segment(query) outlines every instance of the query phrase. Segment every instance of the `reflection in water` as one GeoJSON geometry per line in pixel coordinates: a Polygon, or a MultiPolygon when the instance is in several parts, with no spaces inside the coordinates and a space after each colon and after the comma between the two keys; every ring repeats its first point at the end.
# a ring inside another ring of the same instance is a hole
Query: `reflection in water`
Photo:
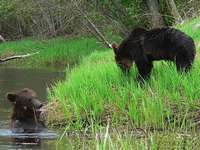
{"type": "Polygon", "coordinates": [[[51,143],[48,139],[54,139],[56,138],[55,133],[51,132],[26,134],[14,134],[9,130],[4,130],[9,128],[10,119],[11,113],[11,108],[12,108],[9,102],[5,100],[5,95],[7,92],[14,91],[21,89],[26,87],[34,89],[38,94],[38,97],[44,102],[46,101],[47,93],[47,92],[46,88],[52,84],[54,82],[59,79],[63,79],[64,77],[64,73],[60,72],[54,72],[45,70],[25,69],[2,68],[0,68],[0,150],[3,149],[25,149],[29,148],[34,149],[50,149],[54,147],[55,149],[55,141],[51,143]],[[14,139],[14,143],[13,145],[13,141],[14,139]]]}
{"type": "MultiPolygon", "coordinates": [[[[58,136],[55,132],[51,131],[50,130],[46,132],[36,133],[14,133],[10,130],[6,129],[0,129],[0,137],[0,141],[2,141],[1,139],[6,139],[6,143],[10,142],[10,145],[17,147],[36,148],[36,147],[39,148],[45,144],[42,144],[42,140],[49,140],[56,139],[58,136]]],[[[5,143],[3,143],[5,147],[5,143]]],[[[0,143],[1,146],[1,142],[0,143]]]]}
{"type": "Polygon", "coordinates": [[[27,149],[27,147],[31,148],[35,147],[34,148],[38,147],[36,148],[41,148],[41,140],[43,139],[39,138],[12,138],[13,146],[22,146],[22,145],[26,147],[27,149]]]}

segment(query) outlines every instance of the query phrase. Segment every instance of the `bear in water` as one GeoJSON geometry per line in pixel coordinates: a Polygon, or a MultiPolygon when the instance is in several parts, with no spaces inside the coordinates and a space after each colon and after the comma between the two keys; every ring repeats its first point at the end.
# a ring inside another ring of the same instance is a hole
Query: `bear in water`
{"type": "Polygon", "coordinates": [[[25,88],[15,92],[10,92],[6,94],[7,100],[8,100],[12,103],[13,107],[13,110],[11,118],[11,128],[12,132],[17,133],[33,133],[45,131],[47,130],[45,124],[43,123],[45,122],[40,119],[42,111],[43,104],[40,102],[35,91],[31,89],[27,88],[25,88]]]}

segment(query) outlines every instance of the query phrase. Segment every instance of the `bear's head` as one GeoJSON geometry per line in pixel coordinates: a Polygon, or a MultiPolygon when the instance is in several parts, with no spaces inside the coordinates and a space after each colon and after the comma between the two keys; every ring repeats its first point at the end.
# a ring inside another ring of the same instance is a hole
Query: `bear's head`
{"type": "Polygon", "coordinates": [[[16,92],[8,92],[6,96],[8,100],[12,103],[13,107],[13,111],[11,119],[11,125],[12,131],[17,132],[38,132],[35,130],[39,130],[39,128],[44,126],[44,124],[41,120],[40,118],[43,104],[40,102],[37,96],[36,92],[31,89],[27,88],[25,88],[16,92]]]}
{"type": "Polygon", "coordinates": [[[114,43],[113,42],[112,46],[115,56],[115,61],[117,65],[122,71],[122,72],[127,73],[129,73],[131,66],[132,68],[133,61],[131,57],[132,56],[126,53],[127,52],[122,52],[122,50],[121,50],[122,48],[119,48],[122,47],[122,45],[120,45],[120,47],[116,46],[118,45],[114,43]]]}
{"type": "Polygon", "coordinates": [[[114,51],[116,64],[119,66],[124,73],[128,73],[129,72],[131,67],[132,67],[133,61],[135,61],[141,58],[143,54],[142,46],[144,38],[144,35],[148,32],[146,29],[142,28],[136,28],[132,30],[132,31],[127,38],[124,39],[119,46],[116,43],[112,44],[112,47],[114,51]]]}

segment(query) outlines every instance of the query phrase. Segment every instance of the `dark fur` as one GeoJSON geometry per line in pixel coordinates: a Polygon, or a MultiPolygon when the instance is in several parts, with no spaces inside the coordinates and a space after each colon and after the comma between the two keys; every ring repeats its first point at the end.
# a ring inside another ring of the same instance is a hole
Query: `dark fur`
{"type": "Polygon", "coordinates": [[[42,106],[43,106],[41,102],[38,100],[37,95],[33,90],[26,88],[14,93],[7,93],[7,98],[13,105],[13,112],[11,118],[11,128],[12,132],[17,133],[29,133],[40,132],[46,130],[46,128],[43,121],[40,120],[40,115],[42,106]]]}
{"type": "Polygon", "coordinates": [[[122,41],[122,43],[118,46],[115,44],[112,45],[115,55],[115,60],[117,64],[122,70],[124,72],[129,72],[133,62],[134,61],[137,67],[139,73],[138,77],[143,79],[147,79],[150,77],[151,71],[153,67],[153,60],[162,60],[173,61],[176,65],[177,71],[189,71],[191,68],[196,54],[195,45],[193,39],[181,31],[177,29],[167,27],[165,28],[156,28],[148,31],[144,29],[140,28],[134,29],[128,37],[122,41]]]}

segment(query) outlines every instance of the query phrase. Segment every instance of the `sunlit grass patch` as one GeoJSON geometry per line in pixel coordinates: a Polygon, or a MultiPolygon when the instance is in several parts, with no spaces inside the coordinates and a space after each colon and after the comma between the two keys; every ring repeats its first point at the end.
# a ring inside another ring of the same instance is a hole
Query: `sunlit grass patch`
{"type": "Polygon", "coordinates": [[[173,63],[159,62],[155,62],[153,71],[150,80],[143,85],[141,85],[135,80],[136,72],[135,66],[131,71],[130,76],[124,76],[117,67],[113,59],[112,51],[107,52],[98,52],[94,53],[89,57],[83,60],[82,64],[70,72],[66,81],[58,83],[54,86],[50,96],[51,99],[57,99],[64,107],[66,116],[70,116],[75,115],[77,120],[84,120],[91,125],[92,124],[103,124],[109,120],[115,125],[130,123],[137,127],[154,128],[162,128],[173,127],[177,125],[184,127],[191,124],[192,119],[188,120],[189,113],[194,111],[194,108],[198,106],[200,95],[200,81],[198,78],[200,74],[198,67],[200,64],[196,61],[191,72],[187,74],[183,74],[177,73],[175,65],[173,63]]]}

